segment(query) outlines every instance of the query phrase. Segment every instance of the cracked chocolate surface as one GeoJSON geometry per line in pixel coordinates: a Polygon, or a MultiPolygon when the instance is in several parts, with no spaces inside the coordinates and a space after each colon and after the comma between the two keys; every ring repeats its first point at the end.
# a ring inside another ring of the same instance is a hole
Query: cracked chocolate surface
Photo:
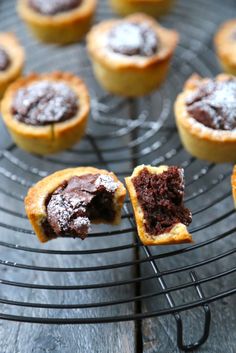
{"type": "Polygon", "coordinates": [[[29,0],[29,4],[31,8],[32,8],[39,13],[45,15],[56,15],[56,14],[72,10],[79,6],[81,4],[82,0],[29,0]]]}
{"type": "Polygon", "coordinates": [[[18,90],[14,98],[12,105],[12,113],[14,118],[19,121],[29,125],[41,126],[64,121],[74,117],[78,110],[79,103],[76,94],[66,84],[59,82],[40,81],[18,90]]]}
{"type": "Polygon", "coordinates": [[[87,236],[92,221],[100,219],[111,222],[115,219],[115,213],[113,200],[115,191],[118,187],[118,185],[111,176],[103,174],[88,174],[80,176],[75,176],[68,180],[63,182],[50,196],[47,202],[47,221],[44,226],[45,232],[51,237],[67,237],[65,236],[79,237],[83,239],[87,236]]]}
{"type": "Polygon", "coordinates": [[[154,30],[147,24],[143,23],[143,24],[127,22],[124,22],[113,27],[110,32],[108,38],[108,46],[113,52],[128,56],[132,56],[136,55],[140,56],[149,57],[153,55],[157,52],[158,48],[159,40],[154,30]]]}
{"type": "Polygon", "coordinates": [[[193,118],[207,127],[217,130],[226,130],[231,131],[236,129],[236,79],[230,79],[226,81],[220,81],[212,80],[199,86],[196,92],[188,96],[186,100],[187,111],[193,118]]]}

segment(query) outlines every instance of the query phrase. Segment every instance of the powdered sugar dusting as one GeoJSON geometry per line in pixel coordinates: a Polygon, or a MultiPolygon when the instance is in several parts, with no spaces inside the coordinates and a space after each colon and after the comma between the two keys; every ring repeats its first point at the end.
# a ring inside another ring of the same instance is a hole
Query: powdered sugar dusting
{"type": "Polygon", "coordinates": [[[88,217],[77,217],[74,221],[74,226],[78,229],[83,230],[83,232],[87,234],[90,230],[91,232],[91,223],[88,217]]]}
{"type": "Polygon", "coordinates": [[[85,225],[89,226],[90,224],[90,220],[86,217],[77,217],[74,222],[75,225],[78,226],[85,225]]]}
{"type": "Polygon", "coordinates": [[[52,195],[51,199],[48,205],[48,213],[50,217],[49,221],[51,221],[53,225],[53,226],[57,231],[59,233],[63,232],[67,232],[71,221],[73,218],[75,214],[83,214],[86,210],[84,206],[82,201],[78,198],[73,197],[69,198],[65,197],[64,195],[59,193],[60,194],[56,194],[52,195]]]}
{"type": "Polygon", "coordinates": [[[71,10],[79,6],[82,0],[30,0],[29,3],[32,8],[41,13],[45,15],[54,15],[61,12],[71,10]]]}
{"type": "Polygon", "coordinates": [[[97,188],[101,186],[103,186],[105,187],[107,191],[111,192],[115,192],[116,191],[118,187],[118,183],[114,181],[114,180],[111,176],[103,174],[100,174],[96,180],[95,185],[97,188]]]}
{"type": "Polygon", "coordinates": [[[112,28],[108,36],[108,47],[112,49],[116,53],[129,56],[137,55],[150,57],[155,54],[157,50],[158,44],[158,39],[156,34],[148,24],[144,23],[137,23],[125,22],[119,24],[112,28]]]}
{"type": "Polygon", "coordinates": [[[188,96],[186,100],[187,108],[190,115],[199,122],[210,128],[218,130],[225,130],[232,131],[236,129],[236,79],[231,79],[227,81],[214,81],[212,80],[206,84],[202,85],[195,93],[188,96]]]}
{"type": "Polygon", "coordinates": [[[65,83],[59,82],[50,82],[45,80],[32,84],[25,88],[20,89],[15,96],[12,107],[12,111],[15,119],[30,125],[46,125],[46,124],[58,122],[66,120],[74,116],[78,108],[78,100],[74,92],[65,83]]]}
{"type": "Polygon", "coordinates": [[[86,174],[79,176],[75,176],[64,182],[55,190],[47,204],[47,220],[53,231],[57,236],[68,236],[66,235],[79,236],[84,239],[90,230],[91,221],[96,220],[101,218],[107,221],[113,221],[115,216],[114,203],[113,202],[114,193],[118,187],[118,183],[114,182],[113,178],[109,175],[97,174],[86,174]]]}

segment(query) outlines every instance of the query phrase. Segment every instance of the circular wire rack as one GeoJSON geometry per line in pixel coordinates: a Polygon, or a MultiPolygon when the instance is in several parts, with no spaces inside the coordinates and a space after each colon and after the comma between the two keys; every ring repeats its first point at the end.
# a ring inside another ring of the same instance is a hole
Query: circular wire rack
{"type": "MultiPolygon", "coordinates": [[[[214,0],[178,1],[173,12],[161,21],[165,25],[176,29],[180,32],[181,40],[174,57],[168,78],[163,86],[151,96],[138,100],[115,97],[103,92],[94,79],[84,43],[63,47],[43,45],[33,39],[15,13],[15,0],[8,0],[0,3],[0,30],[14,31],[19,36],[27,52],[26,72],[35,71],[39,72],[57,70],[70,71],[82,76],[88,84],[92,99],[92,110],[87,134],[80,144],[58,155],[42,157],[27,154],[19,149],[11,140],[5,128],[1,124],[0,179],[0,220],[1,238],[0,242],[1,270],[0,287],[1,319],[44,324],[72,324],[101,323],[136,320],[170,314],[174,314],[177,324],[177,342],[180,349],[190,350],[204,343],[208,337],[211,317],[209,303],[236,293],[234,257],[235,253],[235,213],[231,195],[230,178],[233,165],[217,165],[200,161],[187,154],[180,143],[174,122],[173,105],[176,96],[181,90],[186,79],[195,72],[203,76],[213,76],[220,71],[212,47],[212,37],[218,25],[225,19],[229,18],[236,6],[234,1],[223,2],[214,0]],[[95,228],[86,240],[60,239],[44,245],[39,244],[26,218],[23,201],[29,187],[43,177],[57,170],[72,166],[89,165],[113,170],[121,180],[132,173],[134,166],[142,163],[156,165],[164,164],[181,166],[185,169],[186,183],[186,204],[193,212],[193,222],[190,228],[195,244],[153,248],[144,246],[139,242],[129,199],[125,203],[121,225],[113,228],[105,226],[95,228]],[[202,306],[205,316],[203,337],[192,344],[184,345],[181,312],[202,306]]],[[[99,1],[96,21],[114,16],[105,1],[99,1]]]]}

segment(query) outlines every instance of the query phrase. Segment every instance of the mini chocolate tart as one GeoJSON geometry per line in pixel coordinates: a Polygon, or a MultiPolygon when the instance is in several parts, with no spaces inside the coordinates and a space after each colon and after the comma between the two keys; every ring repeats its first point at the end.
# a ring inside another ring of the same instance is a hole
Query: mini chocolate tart
{"type": "Polygon", "coordinates": [[[1,106],[2,116],[5,123],[13,139],[19,147],[29,152],[42,155],[46,154],[55,153],[70,147],[81,139],[85,132],[90,108],[90,103],[87,89],[83,81],[78,77],[68,73],[55,72],[50,74],[32,74],[17,81],[8,88],[3,98],[1,106]]]}
{"type": "Polygon", "coordinates": [[[232,193],[235,206],[236,208],[236,166],[235,164],[233,171],[232,177],[231,177],[232,193]]]}
{"type": "Polygon", "coordinates": [[[186,82],[184,90],[177,98],[175,105],[175,111],[176,121],[182,143],[188,152],[201,159],[213,162],[231,162],[236,160],[236,79],[232,76],[221,74],[214,79],[206,78],[204,79],[195,74],[186,82]]]}
{"type": "Polygon", "coordinates": [[[107,223],[113,225],[119,224],[121,219],[121,211],[126,194],[126,191],[123,185],[112,172],[89,167],[79,167],[59,171],[43,179],[30,189],[25,199],[25,206],[27,215],[37,236],[41,242],[46,242],[52,239],[60,237],[71,237],[84,239],[89,233],[91,224],[107,223]]]}
{"type": "Polygon", "coordinates": [[[157,17],[167,14],[171,9],[173,6],[175,1],[173,0],[109,0],[111,6],[114,10],[115,11],[121,15],[128,15],[137,12],[144,13],[152,16],[157,17]]]}
{"type": "Polygon", "coordinates": [[[139,237],[144,245],[159,245],[191,242],[192,238],[188,231],[186,226],[190,224],[192,220],[191,212],[183,205],[184,188],[183,169],[173,166],[170,167],[166,166],[155,167],[142,165],[135,168],[131,176],[125,179],[134,211],[137,227],[139,237]]]}
{"type": "Polygon", "coordinates": [[[7,87],[21,75],[23,69],[25,58],[24,50],[14,34],[10,33],[0,33],[0,98],[2,97],[7,87]]]}
{"type": "Polygon", "coordinates": [[[93,27],[87,37],[87,46],[92,62],[95,75],[101,86],[112,93],[124,96],[141,96],[149,93],[158,87],[164,80],[168,72],[170,61],[172,57],[178,41],[178,36],[177,32],[163,28],[152,18],[143,14],[136,14],[121,20],[116,19],[105,21],[93,27]]]}
{"type": "Polygon", "coordinates": [[[83,38],[88,31],[91,25],[92,19],[96,9],[96,0],[18,0],[18,10],[20,17],[24,20],[35,36],[43,42],[65,44],[77,42],[83,38]]]}
{"type": "Polygon", "coordinates": [[[220,63],[222,67],[225,72],[234,75],[236,75],[236,25],[236,19],[232,19],[228,21],[227,21],[221,25],[214,38],[215,49],[220,63]]]}

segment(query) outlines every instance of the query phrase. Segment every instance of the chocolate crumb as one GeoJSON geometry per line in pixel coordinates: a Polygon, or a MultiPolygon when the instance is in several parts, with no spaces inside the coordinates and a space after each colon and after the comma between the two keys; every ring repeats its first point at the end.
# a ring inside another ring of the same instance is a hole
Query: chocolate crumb
{"type": "Polygon", "coordinates": [[[184,187],[183,174],[183,169],[176,167],[169,167],[167,170],[160,174],[154,174],[149,172],[147,168],[143,169],[138,176],[132,178],[132,180],[136,193],[138,201],[143,211],[146,231],[153,236],[159,235],[165,232],[169,232],[175,224],[180,223],[187,225],[191,224],[192,218],[191,213],[183,204],[184,187]]]}

